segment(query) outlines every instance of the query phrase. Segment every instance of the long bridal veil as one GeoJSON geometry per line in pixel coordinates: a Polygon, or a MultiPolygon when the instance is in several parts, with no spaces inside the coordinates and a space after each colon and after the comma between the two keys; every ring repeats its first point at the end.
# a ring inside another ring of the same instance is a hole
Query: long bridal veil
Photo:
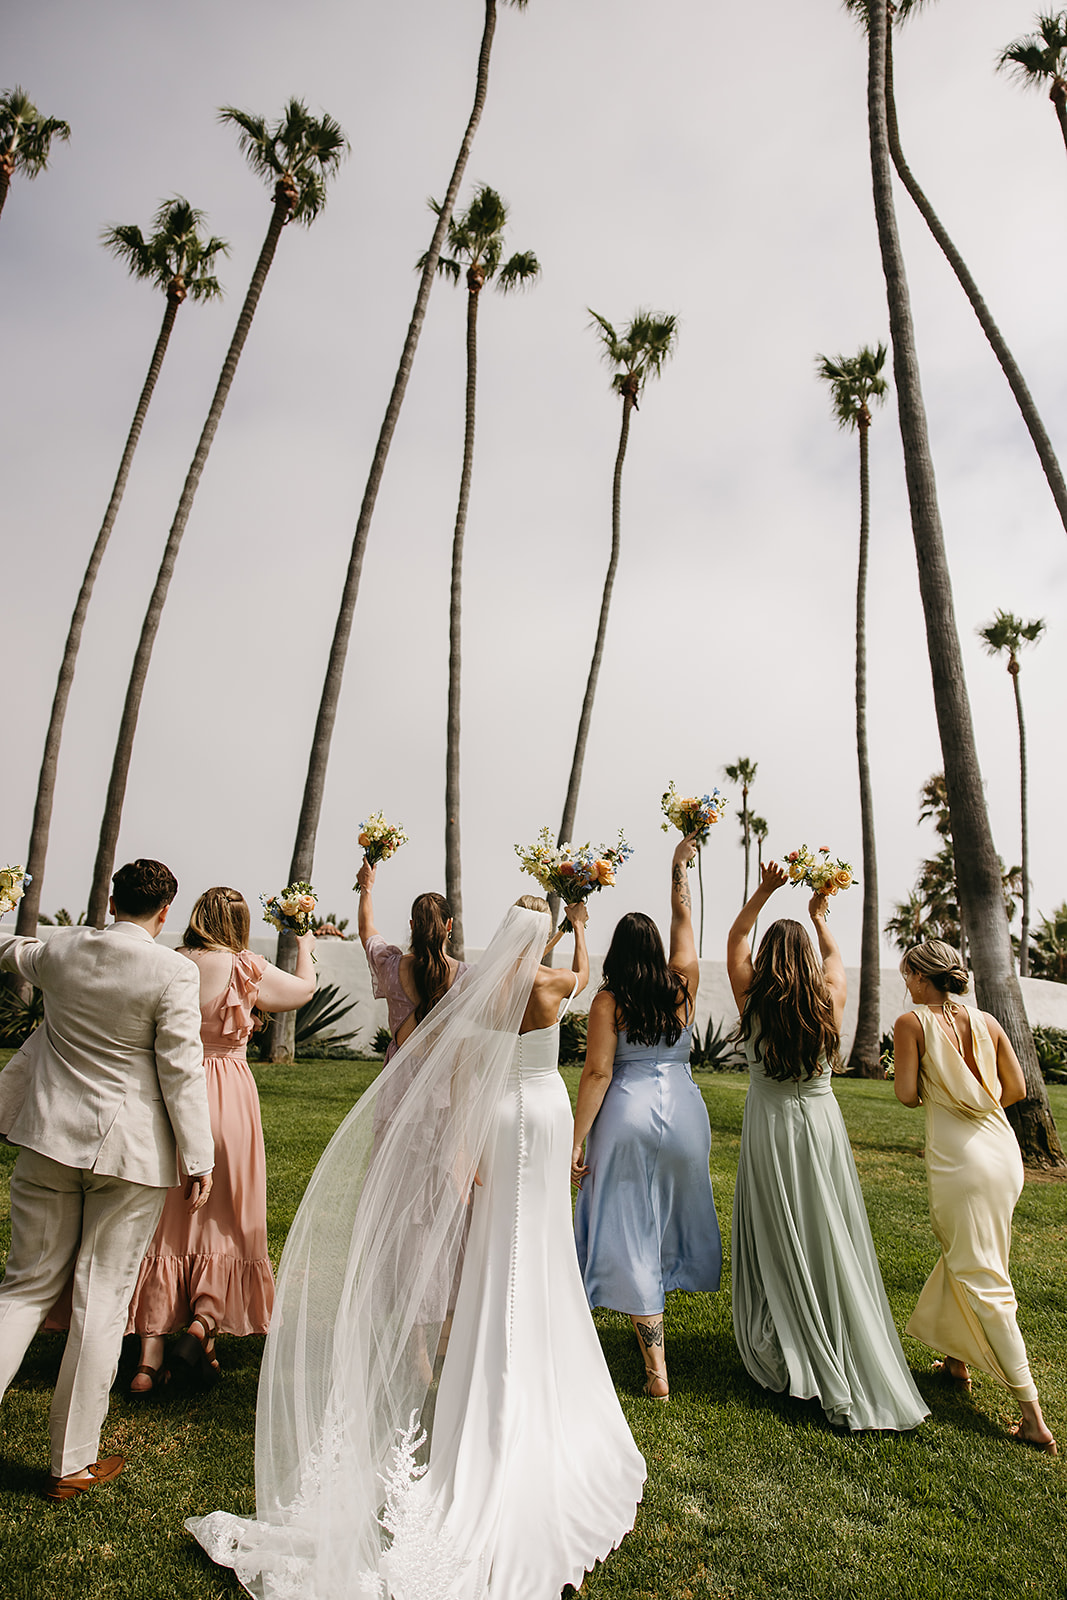
{"type": "MultiPolygon", "coordinates": [[[[421,1563],[423,1555],[401,1548],[419,1522],[417,1486],[432,1425],[432,1392],[463,1245],[475,1170],[506,1084],[519,1028],[550,929],[548,915],[512,906],[477,966],[464,974],[428,1014],[342,1123],[319,1161],[289,1232],[279,1267],[276,1302],[264,1354],[256,1416],[256,1520],[216,1512],[186,1523],[214,1560],[230,1567],[258,1600],[338,1600],[362,1593],[386,1596],[403,1566],[421,1563]]],[[[431,1555],[442,1591],[448,1553],[438,1545],[431,1555]]]]}

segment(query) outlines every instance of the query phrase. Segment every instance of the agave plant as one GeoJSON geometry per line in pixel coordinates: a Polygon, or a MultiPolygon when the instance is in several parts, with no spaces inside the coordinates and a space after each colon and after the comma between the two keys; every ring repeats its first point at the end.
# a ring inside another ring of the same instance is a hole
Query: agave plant
{"type": "Polygon", "coordinates": [[[315,990],[313,997],[296,1011],[296,1047],[306,1050],[312,1040],[318,1039],[320,1043],[332,1047],[346,1043],[358,1036],[359,1028],[340,1034],[332,1031],[333,1027],[359,1003],[352,1000],[344,1001],[338,984],[325,984],[315,990]]]}

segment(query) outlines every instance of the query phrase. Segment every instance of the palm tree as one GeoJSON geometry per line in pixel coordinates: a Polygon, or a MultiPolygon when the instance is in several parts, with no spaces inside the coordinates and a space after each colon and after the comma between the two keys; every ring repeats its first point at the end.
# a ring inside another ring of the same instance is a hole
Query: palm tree
{"type": "Polygon", "coordinates": [[[139,279],[150,282],[166,296],[164,315],[109,501],[88,562],[69,627],[55,691],[40,770],[27,862],[31,880],[18,907],[17,933],[32,936],[38,920],[60,744],[84,624],[94,585],[120,506],[141,432],[179,308],[187,297],[199,302],[221,297],[222,289],[213,272],[216,258],[230,248],[222,238],[201,235],[205,215],[179,196],[160,204],[147,240],[135,223],[105,228],[102,242],[139,279]]]}
{"type": "MultiPolygon", "coordinates": [[[[1055,450],[1021,371],[966,264],[907,164],[901,148],[893,88],[892,31],[887,34],[885,64],[887,127],[890,153],[897,172],[958,280],[1002,369],[1032,440],[1062,522],[1067,531],[1067,486],[1055,450]]],[[[925,0],[898,0],[894,16],[898,24],[920,8],[925,0]]],[[[871,0],[845,0],[846,8],[857,14],[866,25],[871,0]]]]}
{"type": "Polygon", "coordinates": [[[1007,71],[1024,87],[1040,90],[1048,88],[1048,96],[1055,109],[1064,142],[1067,147],[1067,10],[1058,13],[1038,14],[1036,33],[1016,39],[1002,51],[997,61],[997,68],[1007,71]]]}
{"type": "Polygon", "coordinates": [[[47,168],[52,140],[57,139],[66,143],[70,137],[70,125],[60,119],[43,117],[21,88],[17,87],[0,95],[0,213],[6,201],[12,177],[18,171],[31,181],[47,168]]]}
{"type": "Polygon", "coordinates": [[[748,807],[749,790],[756,776],[758,764],[744,757],[739,757],[736,763],[724,765],[723,771],[730,781],[742,786],[742,808],[737,814],[742,826],[742,842],[744,854],[744,885],[742,905],[747,904],[749,879],[751,832],[751,814],[748,807]]]}
{"type": "Polygon", "coordinates": [[[1062,983],[1067,983],[1067,902],[1062,902],[1059,907],[1055,908],[1051,917],[1044,917],[1032,933],[1032,964],[1035,976],[1062,983]]]}
{"type": "MultiPolygon", "coordinates": [[[[414,307],[368,474],[353,539],[315,725],[290,868],[289,882],[311,878],[326,774],[358,594],[363,560],[379,489],[409,379],[442,246],[487,96],[489,66],[497,16],[497,0],[485,0],[485,18],[479,51],[473,104],[429,248],[424,256],[414,307]]],[[[274,1061],[292,1058],[294,1033],[293,1013],[280,1014],[272,1026],[271,1056],[274,1061]]],[[[285,971],[295,971],[296,941],[291,935],[278,936],[278,963],[285,971]]],[[[518,10],[524,10],[528,0],[506,0],[518,10]]]]}
{"type": "Polygon", "coordinates": [[[453,917],[451,953],[462,961],[464,952],[462,905],[460,825],[460,742],[462,559],[474,453],[477,376],[477,318],[481,289],[493,279],[501,293],[532,284],[541,271],[534,252],[516,253],[502,263],[504,233],[509,209],[496,191],[481,184],[463,215],[449,219],[447,234],[448,255],[440,255],[436,270],[457,284],[464,275],[467,289],[465,425],[463,459],[453,538],[451,580],[445,808],[446,812],[445,849],[446,894],[453,917]]]}
{"type": "Polygon", "coordinates": [[[882,372],[887,352],[881,342],[874,351],[864,345],[855,357],[818,358],[818,375],[830,385],[834,415],[841,428],[857,430],[859,438],[860,527],[856,607],[855,705],[863,864],[863,897],[859,1001],[856,1031],[847,1068],[854,1076],[882,1077],[879,1018],[880,1004],[880,961],[876,843],[866,721],[866,592],[869,542],[869,458],[870,402],[883,402],[888,386],[882,372]]]}
{"type": "MultiPolygon", "coordinates": [[[[614,370],[611,387],[622,399],[622,418],[613,476],[611,552],[603,590],[597,634],[580,717],[559,834],[559,844],[567,840],[573,831],[594,699],[603,656],[611,598],[620,549],[622,472],[627,446],[631,413],[639,409],[638,400],[649,378],[659,377],[677,342],[677,317],[640,308],[619,332],[603,317],[590,308],[594,328],[601,340],[603,357],[614,370]]],[[[553,919],[558,914],[558,898],[549,896],[553,919]]]]}
{"type": "MultiPolygon", "coordinates": [[[[769,829],[767,820],[752,813],[749,818],[749,828],[751,837],[757,842],[757,881],[761,880],[762,870],[762,851],[769,829]]],[[[752,949],[756,949],[756,937],[758,922],[758,915],[753,924],[751,939],[752,949]]]]}
{"type": "Polygon", "coordinates": [[[1007,671],[1012,678],[1017,716],[1019,743],[1022,862],[1021,866],[1022,924],[1020,942],[1019,974],[1023,977],[1029,976],[1029,950],[1030,892],[1026,737],[1019,679],[1020,666],[1018,656],[1021,649],[1038,641],[1046,629],[1044,619],[1035,619],[1025,623],[1013,614],[998,609],[993,622],[977,629],[978,635],[988,653],[995,656],[1008,653],[1007,671]]]}
{"type": "Polygon", "coordinates": [[[1013,963],[1010,935],[977,755],[938,503],[905,273],[892,194],[886,107],[885,65],[888,29],[887,0],[870,0],[868,110],[875,213],[888,303],[895,383],[916,556],[955,851],[958,886],[965,916],[979,1001],[1003,1024],[1024,1069],[1028,1096],[1010,1112],[1025,1161],[1063,1168],[1067,1163],[1051,1114],[1013,963]]]}
{"type": "Polygon", "coordinates": [[[254,171],[272,186],[272,215],[196,450],[186,477],[142,627],[128,685],[101,827],[88,912],[89,924],[103,925],[137,720],[155,638],[182,539],[204,469],[283,227],[292,219],[310,227],[325,205],[327,184],[349,148],[339,124],[331,117],[312,118],[303,102],[291,98],[281,118],[271,126],[261,117],[229,107],[221,109],[218,120],[237,127],[239,146],[254,171]]]}

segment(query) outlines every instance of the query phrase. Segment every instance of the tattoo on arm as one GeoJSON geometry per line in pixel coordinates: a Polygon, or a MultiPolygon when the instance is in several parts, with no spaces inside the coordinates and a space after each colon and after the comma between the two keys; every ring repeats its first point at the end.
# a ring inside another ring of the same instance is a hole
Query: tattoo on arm
{"type": "Polygon", "coordinates": [[[646,1322],[638,1321],[636,1325],[637,1331],[643,1345],[647,1349],[663,1345],[664,1339],[662,1317],[655,1322],[646,1322]]]}
{"type": "Polygon", "coordinates": [[[691,897],[688,887],[687,871],[681,863],[676,863],[673,868],[672,877],[672,883],[682,905],[686,908],[691,908],[691,897]]]}

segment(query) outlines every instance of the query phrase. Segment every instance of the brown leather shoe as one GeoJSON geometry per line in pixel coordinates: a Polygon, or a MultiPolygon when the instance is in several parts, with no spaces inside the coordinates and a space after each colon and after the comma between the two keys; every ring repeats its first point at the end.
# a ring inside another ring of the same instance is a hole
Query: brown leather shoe
{"type": "Polygon", "coordinates": [[[70,1499],[118,1476],[126,1465],[123,1455],[116,1454],[95,1462],[86,1468],[90,1478],[83,1480],[73,1475],[58,1478],[52,1475],[45,1493],[45,1498],[52,1501],[62,1501],[70,1499]]]}

